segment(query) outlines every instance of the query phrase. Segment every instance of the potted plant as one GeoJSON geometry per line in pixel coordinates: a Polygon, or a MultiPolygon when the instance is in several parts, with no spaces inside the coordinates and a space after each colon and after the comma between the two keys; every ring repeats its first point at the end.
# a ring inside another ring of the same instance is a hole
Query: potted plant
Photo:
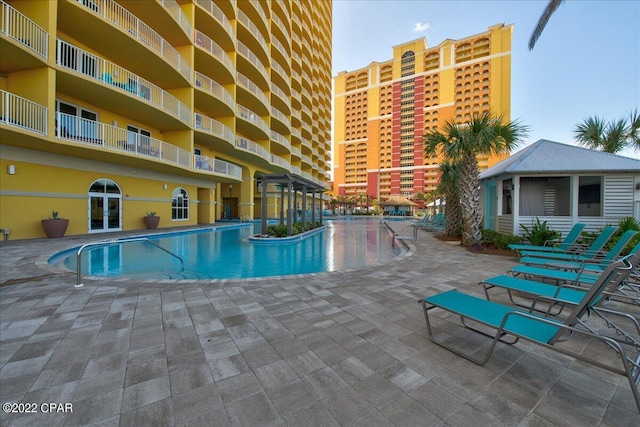
{"type": "Polygon", "coordinates": [[[64,218],[60,218],[57,211],[52,211],[52,215],[47,219],[41,219],[42,226],[48,238],[56,238],[63,237],[67,229],[70,220],[64,218]]]}
{"type": "Polygon", "coordinates": [[[143,217],[144,222],[147,229],[156,229],[158,226],[160,220],[160,216],[156,216],[156,211],[151,211],[153,212],[147,212],[145,217],[143,217]]]}

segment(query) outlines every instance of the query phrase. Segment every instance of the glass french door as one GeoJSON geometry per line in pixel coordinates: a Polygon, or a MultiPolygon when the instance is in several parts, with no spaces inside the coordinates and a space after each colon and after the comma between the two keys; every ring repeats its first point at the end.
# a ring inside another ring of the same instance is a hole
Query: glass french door
{"type": "Polygon", "coordinates": [[[112,231],[122,231],[122,197],[119,187],[113,181],[106,179],[102,179],[94,182],[91,187],[89,193],[89,232],[94,233],[112,231]]]}

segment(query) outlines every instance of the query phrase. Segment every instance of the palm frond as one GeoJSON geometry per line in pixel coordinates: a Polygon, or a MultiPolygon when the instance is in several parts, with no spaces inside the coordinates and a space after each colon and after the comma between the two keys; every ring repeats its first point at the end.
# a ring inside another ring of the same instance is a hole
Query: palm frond
{"type": "Polygon", "coordinates": [[[548,22],[550,18],[555,12],[558,8],[566,0],[550,0],[539,19],[535,28],[530,37],[528,49],[532,51],[538,39],[542,33],[548,22]]]}

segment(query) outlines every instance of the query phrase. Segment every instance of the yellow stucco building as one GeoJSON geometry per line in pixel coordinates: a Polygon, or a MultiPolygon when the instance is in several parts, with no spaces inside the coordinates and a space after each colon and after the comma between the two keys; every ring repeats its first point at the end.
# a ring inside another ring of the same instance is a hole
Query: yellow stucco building
{"type": "Polygon", "coordinates": [[[70,222],[67,234],[83,234],[144,228],[143,217],[150,211],[161,217],[160,227],[207,224],[221,218],[258,218],[265,199],[270,218],[279,215],[281,191],[271,185],[264,200],[255,179],[262,174],[290,174],[316,188],[325,187],[330,167],[332,1],[258,0],[174,0],[152,1],[126,0],[0,0],[0,93],[0,228],[8,239],[44,237],[40,221],[56,211],[70,222]]]}
{"type": "MultiPolygon", "coordinates": [[[[365,68],[353,71],[343,71],[334,77],[334,155],[333,194],[360,201],[364,198],[383,200],[398,194],[411,197],[420,192],[427,194],[438,186],[440,159],[435,157],[423,158],[423,137],[428,130],[440,127],[449,119],[464,123],[475,112],[491,111],[510,120],[511,72],[511,45],[513,25],[492,25],[485,32],[457,40],[446,40],[434,47],[429,48],[424,37],[393,47],[393,58],[385,62],[373,62],[365,68]]],[[[479,166],[482,171],[507,156],[479,157],[479,166]]]]}

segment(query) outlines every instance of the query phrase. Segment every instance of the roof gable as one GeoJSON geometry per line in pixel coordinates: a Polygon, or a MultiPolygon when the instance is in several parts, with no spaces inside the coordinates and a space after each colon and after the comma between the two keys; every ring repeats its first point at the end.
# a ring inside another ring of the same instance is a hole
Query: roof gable
{"type": "Polygon", "coordinates": [[[480,179],[486,179],[503,174],[542,173],[553,173],[564,172],[568,173],[591,172],[633,172],[640,173],[640,160],[552,141],[541,139],[520,151],[480,173],[480,179]]]}

